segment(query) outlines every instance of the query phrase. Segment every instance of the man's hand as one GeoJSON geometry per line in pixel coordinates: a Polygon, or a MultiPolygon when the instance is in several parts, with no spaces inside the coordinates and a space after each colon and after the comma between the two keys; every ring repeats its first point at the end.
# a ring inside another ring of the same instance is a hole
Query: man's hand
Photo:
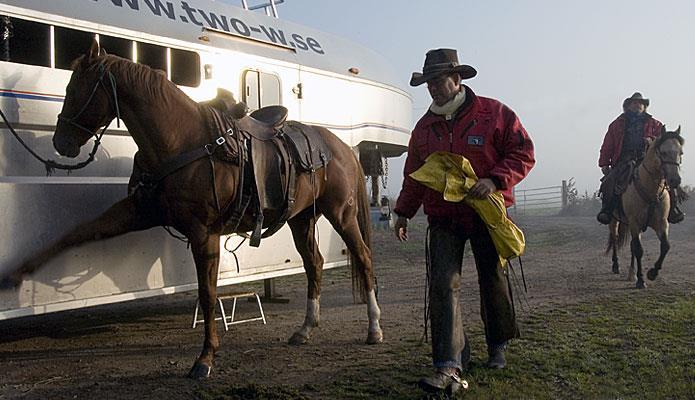
{"type": "Polygon", "coordinates": [[[483,199],[493,193],[498,189],[492,180],[488,178],[482,178],[473,186],[469,192],[469,195],[474,198],[483,199]]]}
{"type": "Polygon", "coordinates": [[[408,239],[407,231],[408,219],[404,217],[400,216],[399,215],[394,226],[395,234],[399,241],[407,241],[408,239]]]}
{"type": "Polygon", "coordinates": [[[611,169],[610,166],[605,166],[601,168],[601,170],[604,176],[609,174],[611,169]]]}

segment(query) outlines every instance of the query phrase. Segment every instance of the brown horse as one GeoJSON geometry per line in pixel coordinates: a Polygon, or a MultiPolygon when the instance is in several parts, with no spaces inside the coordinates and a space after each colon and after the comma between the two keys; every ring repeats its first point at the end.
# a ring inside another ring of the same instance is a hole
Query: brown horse
{"type": "MultiPolygon", "coordinates": [[[[219,343],[214,317],[220,245],[220,235],[253,230],[252,217],[245,214],[236,229],[219,224],[220,213],[219,204],[233,204],[238,194],[239,166],[228,161],[206,157],[192,162],[162,177],[145,201],[139,190],[115,204],[97,219],[79,226],[11,271],[0,283],[4,288],[18,287],[25,275],[30,274],[58,254],[69,248],[93,241],[159,226],[170,226],[184,234],[190,244],[197,272],[199,297],[205,321],[205,337],[202,351],[189,373],[190,378],[203,378],[209,375],[219,343]]],[[[211,106],[198,104],[183,93],[162,74],[145,66],[103,53],[94,41],[89,52],[76,60],[53,140],[54,147],[63,156],[76,157],[82,147],[98,130],[120,115],[138,147],[138,164],[144,171],[154,171],[182,153],[214,144],[220,134],[208,130],[204,116],[211,106]]],[[[313,173],[297,173],[296,179],[295,205],[288,219],[295,245],[302,258],[308,281],[307,311],[304,323],[289,340],[291,344],[306,343],[319,321],[319,301],[323,262],[314,233],[316,219],[322,215],[326,217],[347,245],[351,255],[353,274],[353,293],[367,303],[369,324],[367,344],[380,343],[384,338],[379,324],[380,312],[376,299],[370,244],[369,212],[364,173],[352,149],[328,130],[320,127],[311,127],[319,132],[332,154],[331,163],[313,173]]],[[[276,219],[278,215],[269,215],[266,221],[276,219]]]]}
{"type": "Polygon", "coordinates": [[[679,129],[671,133],[664,129],[660,136],[648,144],[645,156],[621,199],[621,207],[614,212],[613,219],[609,227],[610,231],[607,252],[612,250],[613,272],[619,274],[619,268],[617,252],[627,241],[628,232],[631,237],[631,262],[627,280],[633,281],[635,277],[635,261],[637,265],[636,274],[636,287],[641,289],[646,287],[642,271],[643,248],[641,242],[641,235],[649,226],[654,230],[660,241],[660,254],[653,268],[648,271],[647,276],[650,280],[655,280],[670,248],[668,237],[669,225],[667,218],[671,201],[667,187],[676,188],[681,184],[680,167],[684,142],[679,129]]]}

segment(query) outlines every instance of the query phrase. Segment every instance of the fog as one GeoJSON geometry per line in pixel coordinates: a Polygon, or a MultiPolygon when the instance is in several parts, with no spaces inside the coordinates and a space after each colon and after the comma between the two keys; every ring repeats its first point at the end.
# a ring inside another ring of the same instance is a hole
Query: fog
{"type": "MultiPolygon", "coordinates": [[[[430,102],[425,86],[414,88],[408,86],[410,74],[422,68],[425,52],[432,48],[449,47],[458,49],[460,61],[477,67],[478,76],[466,82],[477,94],[501,100],[517,112],[536,145],[537,164],[529,176],[519,186],[523,188],[557,185],[564,179],[575,178],[580,192],[597,190],[600,172],[597,167],[598,151],[609,123],[620,115],[622,100],[638,90],[652,101],[648,111],[673,130],[680,124],[686,140],[695,128],[692,109],[695,102],[695,54],[692,50],[692,41],[695,36],[695,1],[590,1],[574,2],[542,0],[526,1],[484,1],[439,0],[435,2],[406,2],[390,0],[337,2],[288,0],[278,7],[280,17],[343,37],[366,46],[385,56],[395,68],[398,79],[414,99],[413,123],[424,113],[430,102]]],[[[403,160],[391,159],[390,163],[389,192],[396,196],[400,187],[403,160]]],[[[695,180],[695,157],[689,157],[689,147],[686,143],[682,174],[685,184],[692,185],[695,180]]],[[[241,2],[227,0],[234,6],[241,2]]]]}

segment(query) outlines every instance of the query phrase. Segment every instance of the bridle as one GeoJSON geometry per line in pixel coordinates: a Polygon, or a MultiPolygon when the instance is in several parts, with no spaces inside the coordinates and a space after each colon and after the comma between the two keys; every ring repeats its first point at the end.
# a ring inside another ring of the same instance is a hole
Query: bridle
{"type": "Polygon", "coordinates": [[[120,113],[115,78],[111,72],[107,70],[103,63],[99,65],[99,76],[87,101],[78,113],[72,117],[66,117],[61,114],[58,115],[58,120],[63,121],[76,128],[87,133],[95,138],[95,143],[87,159],[76,164],[70,165],[59,163],[54,160],[44,158],[31,149],[16,131],[3,112],[0,109],[0,116],[12,134],[18,141],[30,154],[44,165],[48,176],[56,169],[60,169],[70,171],[82,168],[91,163],[94,159],[102,138],[113,118],[106,124],[100,133],[94,133],[95,129],[90,129],[81,124],[76,121],[86,110],[93,99],[99,87],[104,89],[112,100],[112,106],[118,126],[120,127],[120,113]],[[104,82],[105,76],[108,76],[108,88],[104,82]]]}
{"type": "Polygon", "coordinates": [[[669,165],[673,165],[680,169],[681,164],[682,160],[682,156],[679,155],[676,160],[672,160],[664,159],[660,150],[660,145],[663,144],[663,140],[655,149],[656,155],[660,163],[661,169],[660,167],[661,176],[657,175],[655,172],[651,171],[645,166],[645,170],[652,176],[657,176],[660,178],[665,178],[666,174],[665,166],[669,165]]]}
{"type": "Polygon", "coordinates": [[[118,98],[116,81],[114,75],[106,69],[105,65],[102,63],[98,65],[99,75],[88,98],[85,103],[77,114],[71,117],[65,117],[62,113],[58,115],[58,120],[65,122],[74,127],[86,132],[91,136],[95,137],[95,151],[98,146],[102,137],[114,118],[117,119],[117,126],[120,127],[120,111],[118,103],[118,98]],[[85,112],[91,103],[100,87],[104,89],[109,96],[111,106],[115,116],[102,128],[101,132],[96,133],[94,129],[90,129],[79,123],[77,121],[85,112]],[[104,81],[104,77],[108,77],[108,87],[104,81]]]}

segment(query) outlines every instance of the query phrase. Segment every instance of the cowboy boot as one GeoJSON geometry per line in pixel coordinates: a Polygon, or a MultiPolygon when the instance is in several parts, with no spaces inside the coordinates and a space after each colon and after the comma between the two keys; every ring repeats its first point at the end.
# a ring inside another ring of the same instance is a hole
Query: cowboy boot
{"type": "Polygon", "coordinates": [[[614,200],[614,196],[603,194],[602,199],[602,207],[600,211],[597,216],[597,220],[602,224],[606,225],[610,223],[612,219],[612,215],[614,207],[615,202],[614,200]]]}
{"type": "Polygon", "coordinates": [[[500,344],[490,345],[488,347],[488,353],[489,357],[486,366],[492,369],[501,369],[505,368],[506,364],[506,360],[504,354],[506,347],[506,342],[500,344]]]}
{"type": "Polygon", "coordinates": [[[677,189],[672,189],[669,191],[670,197],[670,205],[669,214],[667,218],[669,223],[676,224],[683,221],[685,217],[685,213],[680,209],[679,205],[680,201],[680,197],[678,193],[677,194],[677,189]]]}
{"type": "Polygon", "coordinates": [[[430,393],[446,392],[447,396],[451,396],[462,388],[467,389],[468,387],[468,383],[460,378],[460,371],[456,368],[439,368],[435,371],[434,376],[423,378],[418,382],[418,386],[424,391],[430,393]]]}

